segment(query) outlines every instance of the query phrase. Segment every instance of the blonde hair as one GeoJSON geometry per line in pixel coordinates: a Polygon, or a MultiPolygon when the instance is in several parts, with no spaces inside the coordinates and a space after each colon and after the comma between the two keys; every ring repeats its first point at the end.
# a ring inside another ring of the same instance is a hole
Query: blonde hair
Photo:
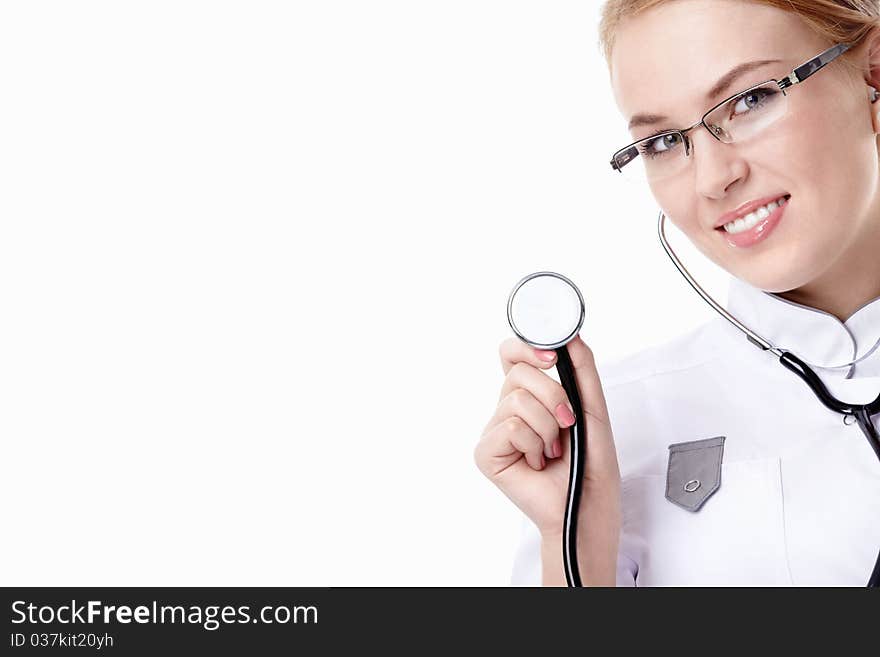
{"type": "MultiPolygon", "coordinates": [[[[841,58],[853,71],[858,68],[847,59],[873,28],[880,26],[880,0],[748,0],[760,4],[766,5],[798,14],[810,28],[828,41],[829,45],[839,43],[849,43],[853,47],[841,58]]],[[[599,42],[610,68],[611,55],[614,45],[614,38],[616,30],[621,21],[650,8],[669,2],[671,0],[607,0],[602,9],[599,30],[599,42]]]]}

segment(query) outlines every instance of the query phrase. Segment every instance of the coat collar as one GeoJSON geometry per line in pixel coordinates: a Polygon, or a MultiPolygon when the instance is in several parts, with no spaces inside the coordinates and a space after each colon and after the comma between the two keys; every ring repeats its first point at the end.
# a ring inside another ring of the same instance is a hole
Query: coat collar
{"type": "Polygon", "coordinates": [[[880,302],[880,297],[873,299],[861,307],[845,322],[824,311],[784,299],[776,294],[760,290],[733,276],[729,284],[727,310],[747,327],[780,348],[789,351],[815,367],[828,368],[855,360],[874,350],[865,360],[846,368],[822,370],[822,375],[834,378],[849,378],[862,375],[880,376],[880,302]]]}

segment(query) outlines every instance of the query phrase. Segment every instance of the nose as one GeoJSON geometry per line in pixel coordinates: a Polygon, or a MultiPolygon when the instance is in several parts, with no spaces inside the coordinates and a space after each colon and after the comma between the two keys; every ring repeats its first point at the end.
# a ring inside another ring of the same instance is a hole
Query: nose
{"type": "Polygon", "coordinates": [[[746,161],[737,150],[734,144],[722,143],[701,126],[690,134],[692,150],[691,156],[694,169],[695,191],[703,197],[716,200],[724,198],[737,182],[745,180],[748,174],[748,166],[746,161]]]}

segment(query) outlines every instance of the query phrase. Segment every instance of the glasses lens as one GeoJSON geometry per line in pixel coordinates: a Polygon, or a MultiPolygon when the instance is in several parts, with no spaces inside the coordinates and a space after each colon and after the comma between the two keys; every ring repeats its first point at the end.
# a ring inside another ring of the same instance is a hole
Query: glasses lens
{"type": "Polygon", "coordinates": [[[680,132],[666,132],[646,138],[616,154],[614,160],[617,164],[624,178],[638,184],[655,182],[676,174],[686,166],[687,160],[684,138],[680,132]]]}
{"type": "Polygon", "coordinates": [[[705,122],[712,133],[725,143],[744,141],[758,134],[783,116],[787,109],[787,97],[779,88],[775,82],[771,81],[754,87],[736,96],[715,109],[705,118],[705,122]]]}

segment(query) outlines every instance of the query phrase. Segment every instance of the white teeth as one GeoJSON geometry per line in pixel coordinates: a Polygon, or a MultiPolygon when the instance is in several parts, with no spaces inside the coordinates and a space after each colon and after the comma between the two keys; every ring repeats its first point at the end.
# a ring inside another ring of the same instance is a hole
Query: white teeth
{"type": "Polygon", "coordinates": [[[724,225],[724,229],[731,234],[737,234],[751,229],[759,222],[767,218],[774,211],[779,207],[784,206],[787,202],[787,197],[783,197],[776,201],[772,202],[743,217],[724,225]]]}

